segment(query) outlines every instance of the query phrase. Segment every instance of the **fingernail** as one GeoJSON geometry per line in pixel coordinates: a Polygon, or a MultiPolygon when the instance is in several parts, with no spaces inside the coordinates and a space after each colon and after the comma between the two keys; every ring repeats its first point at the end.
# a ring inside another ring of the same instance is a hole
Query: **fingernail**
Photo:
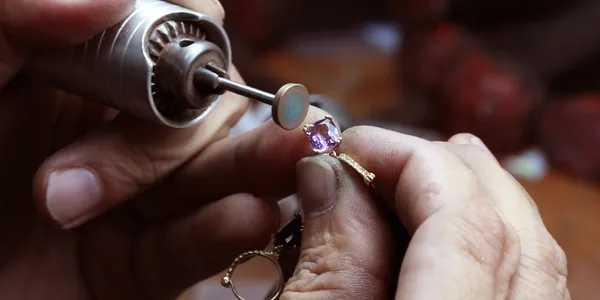
{"type": "Polygon", "coordinates": [[[101,191],[96,176],[89,170],[82,168],[62,170],[52,172],[48,177],[46,195],[46,205],[51,217],[65,228],[72,228],[86,221],[90,217],[90,214],[101,201],[101,191]]]}
{"type": "Polygon", "coordinates": [[[478,146],[482,148],[492,156],[494,156],[492,152],[489,149],[483,142],[481,139],[475,136],[471,136],[469,139],[471,143],[478,146]]]}
{"type": "Polygon", "coordinates": [[[336,174],[331,165],[327,161],[328,159],[335,160],[328,156],[320,156],[316,157],[306,158],[300,161],[297,168],[298,182],[298,195],[302,203],[302,206],[306,219],[312,219],[330,211],[335,206],[338,195],[338,180],[336,174]]]}

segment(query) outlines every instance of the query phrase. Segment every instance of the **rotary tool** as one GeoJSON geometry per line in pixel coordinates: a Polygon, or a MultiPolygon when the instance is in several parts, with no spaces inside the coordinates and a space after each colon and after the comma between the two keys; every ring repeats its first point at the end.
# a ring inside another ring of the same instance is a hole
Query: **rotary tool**
{"type": "Polygon", "coordinates": [[[28,75],[64,90],[102,103],[117,110],[173,128],[185,128],[196,125],[209,115],[223,93],[229,91],[272,106],[272,116],[276,124],[285,129],[291,130],[300,126],[308,113],[309,95],[305,87],[299,84],[285,84],[275,95],[231,80],[228,74],[232,58],[229,38],[219,22],[206,15],[161,0],[137,0],[131,14],[121,22],[77,46],[37,49],[23,71],[28,75]]]}

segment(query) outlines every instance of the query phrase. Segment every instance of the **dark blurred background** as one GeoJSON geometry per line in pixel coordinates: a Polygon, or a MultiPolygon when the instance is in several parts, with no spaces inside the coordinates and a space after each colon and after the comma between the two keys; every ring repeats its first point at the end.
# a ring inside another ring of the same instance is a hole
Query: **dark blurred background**
{"type": "MultiPolygon", "coordinates": [[[[274,91],[289,81],[305,84],[312,93],[322,95],[318,104],[344,122],[343,127],[371,124],[431,139],[445,139],[456,133],[469,132],[478,135],[502,161],[506,168],[520,180],[538,203],[547,226],[565,250],[569,259],[570,287],[573,299],[596,299],[600,291],[600,250],[600,65],[600,0],[364,0],[360,1],[328,0],[221,0],[226,10],[225,26],[232,40],[234,62],[247,82],[265,90],[274,91]]],[[[188,299],[229,299],[232,294],[215,283],[207,283],[189,292],[188,299]]],[[[245,272],[250,286],[260,281],[260,263],[245,272]]]]}

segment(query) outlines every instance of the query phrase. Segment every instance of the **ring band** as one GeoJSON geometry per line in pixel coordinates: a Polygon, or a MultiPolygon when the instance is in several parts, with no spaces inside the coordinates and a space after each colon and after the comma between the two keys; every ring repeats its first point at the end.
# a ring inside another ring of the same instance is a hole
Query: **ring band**
{"type": "Polygon", "coordinates": [[[301,241],[304,228],[302,217],[300,214],[296,213],[293,220],[288,223],[276,233],[274,235],[274,250],[270,252],[259,250],[248,251],[241,254],[235,259],[227,270],[225,275],[221,281],[221,285],[226,288],[230,288],[235,296],[239,300],[245,300],[237,290],[234,283],[233,274],[236,268],[241,264],[255,257],[261,257],[269,260],[275,265],[278,271],[278,283],[272,295],[267,300],[274,300],[278,299],[283,291],[286,279],[283,270],[279,261],[280,255],[284,252],[291,250],[299,246],[301,241]]]}
{"type": "Polygon", "coordinates": [[[278,284],[273,294],[265,299],[272,300],[276,300],[280,295],[284,287],[284,274],[278,260],[281,252],[282,246],[277,246],[272,252],[268,252],[260,250],[248,251],[241,254],[236,258],[227,270],[225,275],[221,281],[221,285],[227,288],[230,288],[235,296],[239,300],[245,300],[236,289],[233,278],[233,274],[238,265],[243,263],[255,257],[262,257],[267,259],[273,263],[276,267],[278,272],[278,284]]]}
{"type": "Polygon", "coordinates": [[[352,168],[358,173],[362,176],[364,181],[367,186],[372,186],[375,179],[375,175],[372,173],[368,171],[349,156],[343,153],[335,156],[338,160],[339,160],[345,163],[352,168]]]}
{"type": "Polygon", "coordinates": [[[337,154],[336,151],[341,143],[342,142],[342,138],[339,127],[330,115],[325,117],[325,118],[314,123],[305,125],[304,127],[304,131],[308,138],[315,155],[327,154],[335,158],[344,163],[361,175],[366,185],[374,189],[373,183],[376,175],[368,171],[352,158],[346,154],[343,153],[337,154]]]}

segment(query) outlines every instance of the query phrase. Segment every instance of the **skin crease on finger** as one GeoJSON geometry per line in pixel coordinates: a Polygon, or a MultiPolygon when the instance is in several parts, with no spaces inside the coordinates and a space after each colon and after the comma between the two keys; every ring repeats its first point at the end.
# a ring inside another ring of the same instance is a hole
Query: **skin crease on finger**
{"type": "MultiPolygon", "coordinates": [[[[4,163],[3,178],[7,179],[1,187],[3,207],[0,225],[5,241],[10,241],[1,247],[0,299],[146,299],[162,299],[161,295],[179,292],[182,288],[222,269],[240,252],[265,246],[275,228],[270,205],[259,199],[253,199],[240,207],[240,198],[211,203],[213,208],[185,218],[171,219],[168,228],[160,230],[166,222],[139,222],[128,214],[126,206],[113,210],[78,230],[62,231],[48,225],[36,214],[31,201],[31,177],[41,162],[56,150],[54,136],[61,136],[59,144],[69,144],[91,129],[64,116],[68,115],[84,124],[88,115],[86,101],[70,96],[74,101],[67,101],[54,90],[47,91],[22,81],[26,93],[7,93],[17,85],[14,79],[2,92],[0,104],[13,109],[0,110],[7,118],[1,118],[0,134],[3,145],[1,159],[4,163]],[[144,269],[138,274],[132,271],[132,258],[140,259],[144,269]],[[210,230],[211,226],[225,219],[229,221],[215,230],[210,230]],[[199,247],[207,260],[205,265],[198,261],[199,247]],[[132,249],[137,240],[140,245],[134,254],[132,249]],[[190,260],[199,263],[196,267],[189,267],[190,260]],[[144,253],[159,248],[165,252],[144,253]],[[156,269],[168,269],[170,276],[156,269]],[[101,287],[90,293],[91,286],[101,287]],[[94,269],[87,274],[85,267],[94,269]],[[231,206],[222,207],[224,203],[231,206]]],[[[213,123],[206,126],[206,136],[198,139],[209,143],[228,134],[226,127],[234,123],[247,103],[233,99],[222,103],[213,123]]],[[[174,150],[168,139],[157,138],[161,145],[165,143],[158,156],[174,150]]],[[[92,5],[119,3],[114,1],[89,0],[92,5]]],[[[14,29],[23,29],[33,24],[12,24],[14,29]]],[[[78,33],[64,39],[70,43],[79,39],[78,33]]],[[[128,13],[125,9],[107,13],[117,18],[118,13],[128,13]]],[[[86,28],[86,24],[76,24],[71,30],[86,28]]],[[[98,18],[89,17],[99,22],[104,16],[95,11],[98,18]]],[[[17,65],[11,68],[10,77],[19,69],[17,65]]],[[[103,108],[90,113],[103,115],[103,108]]],[[[97,158],[101,160],[104,153],[100,151],[97,158]]],[[[174,202],[169,196],[161,200],[174,202]]],[[[9,1],[0,1],[3,6],[9,1]]],[[[194,149],[183,149],[193,153],[194,149]]]]}
{"type": "Polygon", "coordinates": [[[320,156],[315,158],[305,158],[298,163],[299,177],[299,195],[302,200],[306,217],[300,257],[293,276],[289,280],[281,296],[281,300],[322,299],[388,299],[387,293],[394,266],[391,262],[394,254],[391,230],[385,222],[382,205],[371,198],[364,184],[359,177],[335,159],[327,156],[320,156]],[[324,186],[322,182],[331,181],[336,187],[324,186]]]}
{"type": "Polygon", "coordinates": [[[416,229],[404,261],[397,295],[397,299],[461,299],[479,299],[502,298],[508,294],[510,279],[516,270],[519,254],[519,241],[515,231],[504,220],[487,202],[478,184],[479,180],[456,156],[432,143],[413,152],[406,164],[399,179],[396,192],[396,202],[402,216],[408,220],[409,229],[416,229]],[[439,280],[431,282],[430,278],[432,274],[438,274],[439,280]],[[426,285],[436,285],[435,289],[425,289],[426,285]],[[476,284],[478,288],[469,288],[476,284]]]}
{"type": "MultiPolygon", "coordinates": [[[[288,133],[279,135],[275,138],[270,135],[261,135],[262,132],[279,132],[271,123],[252,132],[239,136],[230,137],[214,144],[186,167],[186,179],[179,184],[187,181],[211,183],[211,187],[218,182],[223,175],[236,174],[235,178],[228,177],[234,184],[218,188],[219,192],[212,194],[216,190],[197,189],[187,194],[186,199],[204,199],[205,197],[217,199],[218,195],[245,190],[250,190],[259,194],[272,189],[275,182],[280,182],[282,173],[289,174],[289,167],[296,159],[309,154],[301,151],[307,144],[301,132],[292,135],[288,133]],[[279,150],[273,145],[281,145],[283,141],[298,152],[293,157],[276,155],[279,150]],[[265,176],[258,177],[252,176],[258,168],[265,176]],[[215,169],[215,173],[207,172],[215,169]]],[[[457,165],[466,173],[456,178],[452,176],[433,176],[439,180],[455,179],[449,187],[464,186],[464,181],[473,180],[474,173],[452,152],[440,147],[436,148],[428,141],[373,127],[357,127],[344,132],[344,141],[340,147],[340,151],[351,156],[367,169],[377,175],[376,187],[388,204],[393,204],[395,198],[406,199],[411,197],[395,197],[400,176],[413,177],[416,182],[414,187],[429,188],[437,185],[424,185],[421,179],[429,177],[423,173],[435,172],[440,160],[449,159],[454,162],[452,166],[443,169],[453,171],[457,165]],[[409,162],[419,157],[426,159],[434,155],[438,155],[441,150],[444,156],[436,162],[425,163],[426,168],[418,170],[421,163],[409,162]],[[410,171],[405,173],[408,164],[416,164],[411,168],[416,174],[409,176],[410,171]]],[[[502,226],[496,226],[486,230],[475,227],[478,231],[489,233],[491,240],[507,240],[504,251],[509,253],[495,275],[486,277],[505,278],[514,272],[515,255],[518,255],[518,239],[514,240],[514,228],[507,226],[501,230],[497,230],[502,226]]],[[[447,229],[442,221],[432,226],[439,232],[436,236],[447,236],[447,229]]],[[[431,286],[430,278],[440,277],[434,271],[426,275],[423,286],[431,286]]],[[[463,259],[477,256],[467,249],[460,249],[463,259]]],[[[474,223],[459,219],[456,225],[459,228],[470,228],[466,224],[474,223]]],[[[496,289],[505,292],[505,286],[511,282],[505,279],[496,289]]],[[[478,245],[470,237],[456,240],[478,245]]],[[[433,188],[429,193],[432,197],[441,192],[433,188]]],[[[169,190],[181,191],[182,189],[169,184],[169,190]]],[[[470,187],[482,193],[481,185],[475,185],[470,187]]],[[[498,212],[488,208],[484,212],[494,215],[498,212]]],[[[461,197],[447,197],[448,203],[461,197]]],[[[405,210],[409,210],[412,205],[400,205],[405,210]]],[[[436,248],[432,246],[425,248],[424,253],[436,248]]],[[[429,241],[435,246],[436,239],[429,237],[429,241]]],[[[420,204],[421,208],[426,210],[429,204],[420,204]]],[[[449,267],[448,270],[460,270],[460,267],[449,267]]],[[[507,223],[506,219],[496,215],[503,223],[507,223]]],[[[463,275],[453,274],[452,280],[463,275]]],[[[448,253],[440,253],[441,258],[448,253]]],[[[475,215],[482,214],[479,210],[475,215]]],[[[408,221],[412,218],[402,218],[408,221]]],[[[448,243],[448,249],[453,244],[448,243]]],[[[430,215],[425,212],[423,216],[430,215]]],[[[494,256],[486,254],[481,256],[494,256]]]]}
{"type": "Polygon", "coordinates": [[[535,203],[519,183],[502,168],[497,168],[498,164],[496,160],[483,143],[475,145],[463,142],[474,138],[469,135],[458,135],[450,139],[444,147],[458,156],[471,169],[480,175],[482,187],[490,197],[488,197],[489,202],[500,212],[519,234],[522,246],[520,267],[515,276],[523,280],[514,280],[511,298],[518,299],[536,294],[538,298],[550,299],[559,296],[555,299],[565,299],[569,293],[566,285],[567,269],[566,257],[563,251],[545,227],[535,203]],[[539,283],[544,283],[545,288],[539,289],[539,283]],[[505,188],[498,189],[499,185],[505,188]],[[535,277],[538,280],[530,280],[535,277]]]}
{"type": "MultiPolygon", "coordinates": [[[[497,212],[512,234],[519,237],[521,248],[517,253],[512,250],[514,266],[505,265],[505,269],[497,271],[498,276],[513,274],[512,280],[500,279],[496,281],[504,286],[496,290],[504,290],[508,299],[521,299],[531,297],[535,299],[568,299],[568,292],[566,285],[566,260],[563,252],[547,231],[535,207],[531,203],[529,197],[516,181],[503,170],[495,159],[482,143],[478,144],[469,142],[458,145],[451,144],[461,137],[450,139],[450,143],[434,143],[446,151],[451,152],[479,177],[479,185],[487,201],[497,212]]],[[[510,257],[511,250],[504,255],[510,257]]]]}
{"type": "MultiPolygon", "coordinates": [[[[75,20],[82,17],[80,8],[72,4],[85,3],[84,1],[65,1],[55,7],[61,7],[60,12],[65,14],[68,18],[58,17],[52,13],[58,11],[53,9],[38,9],[44,5],[54,5],[60,1],[33,2],[35,1],[28,2],[20,1],[21,4],[28,3],[33,3],[42,4],[42,6],[19,9],[8,6],[18,4],[17,0],[7,0],[2,2],[0,9],[0,16],[9,16],[10,18],[0,18],[10,26],[4,26],[3,29],[12,29],[11,34],[25,33],[25,29],[33,28],[37,21],[37,26],[41,24],[46,31],[42,30],[35,32],[28,30],[23,39],[29,37],[29,40],[33,40],[42,42],[47,37],[53,41],[47,40],[47,42],[55,43],[80,41],[88,36],[90,31],[98,31],[100,27],[99,23],[107,20],[112,22],[127,12],[123,7],[108,6],[104,7],[102,6],[111,3],[119,3],[115,1],[111,2],[105,1],[91,1],[86,3],[92,6],[87,17],[92,16],[101,16],[101,18],[91,18],[93,21],[89,23],[83,23],[75,20]],[[45,32],[51,29],[69,32],[69,37],[52,35],[57,31],[45,32]]],[[[540,262],[533,256],[526,262],[529,269],[534,269],[539,268],[540,262]]],[[[11,77],[18,65],[3,68],[9,70],[6,76],[0,73],[0,77],[11,77]]],[[[521,279],[526,280],[534,277],[524,273],[521,279]]],[[[544,267],[540,270],[551,273],[553,269],[544,267]]],[[[369,155],[360,155],[359,157],[363,159],[369,155]]],[[[551,257],[554,252],[550,251],[548,255],[551,257]]],[[[531,290],[524,290],[524,293],[531,292],[531,290]]],[[[103,249],[101,246],[97,249],[103,249]]]]}
{"type": "MultiPolygon", "coordinates": [[[[428,183],[422,179],[428,178],[451,181],[446,190],[460,191],[454,188],[460,186],[465,187],[465,182],[470,182],[474,178],[485,176],[472,171],[462,162],[460,157],[449,150],[426,141],[371,127],[358,127],[344,132],[344,141],[339,150],[353,157],[364,167],[377,175],[376,188],[388,202],[395,202],[391,199],[402,200],[396,207],[405,222],[410,219],[410,223],[425,219],[422,217],[430,214],[422,212],[434,211],[436,216],[433,220],[438,219],[440,212],[446,211],[445,215],[447,215],[448,208],[444,206],[449,206],[451,202],[465,197],[454,196],[446,197],[442,206],[432,205],[431,200],[444,193],[444,185],[428,183]],[[456,173],[458,169],[463,169],[467,176],[448,175],[432,176],[426,174],[444,170],[456,173]],[[411,190],[415,190],[414,195],[430,195],[425,198],[410,200],[411,196],[403,196],[395,193],[399,190],[411,190]],[[440,169],[440,164],[435,162],[434,156],[438,156],[443,153],[442,161],[454,161],[453,165],[440,169]],[[409,177],[414,179],[414,184],[408,184],[403,187],[397,182],[408,182],[409,177]],[[416,214],[408,212],[412,210],[423,211],[416,214]],[[430,192],[417,193],[420,188],[430,192]],[[414,217],[421,214],[421,218],[414,217]]],[[[556,281],[541,278],[532,274],[524,278],[520,278],[518,268],[524,267],[519,264],[520,252],[518,231],[512,225],[507,217],[499,213],[498,209],[487,203],[492,194],[479,182],[473,187],[479,197],[483,196],[479,201],[481,207],[486,207],[487,213],[479,212],[468,213],[469,204],[462,208],[457,208],[452,215],[461,216],[458,220],[470,220],[470,214],[476,215],[487,214],[491,216],[496,215],[501,222],[496,224],[506,224],[506,226],[496,226],[505,230],[481,230],[489,240],[507,240],[506,246],[499,248],[504,257],[493,277],[499,282],[496,290],[511,294],[506,296],[516,300],[523,295],[534,295],[537,291],[530,289],[520,292],[514,291],[514,283],[520,281],[536,280],[532,284],[538,286],[556,281]],[[510,278],[510,274],[515,274],[512,281],[505,279],[510,278]]],[[[495,184],[495,190],[500,191],[499,186],[504,186],[515,193],[501,198],[505,201],[507,197],[528,205],[528,198],[522,195],[522,190],[512,182],[490,180],[495,184]]],[[[437,232],[431,236],[448,236],[447,227],[447,221],[440,221],[428,232],[437,232]]],[[[413,246],[414,249],[422,249],[411,252],[417,255],[432,254],[432,250],[437,243],[434,238],[431,242],[430,247],[422,248],[413,246]]],[[[421,287],[425,291],[427,286],[432,290],[431,275],[425,278],[422,285],[410,282],[407,286],[421,287]]],[[[551,274],[557,274],[555,269],[543,267],[546,264],[532,261],[531,265],[526,268],[539,267],[551,274]]],[[[550,294],[557,291],[561,294],[561,289],[546,286],[543,292],[550,294]]],[[[455,286],[454,278],[463,278],[456,273],[452,278],[452,282],[448,282],[448,287],[455,286]]],[[[539,220],[531,215],[522,217],[532,221],[539,220]]],[[[434,256],[421,260],[431,264],[434,256]]],[[[496,162],[486,167],[500,169],[496,162]]],[[[445,268],[449,270],[460,270],[460,266],[445,268]]],[[[470,221],[465,224],[478,224],[482,221],[470,221]]],[[[425,265],[416,264],[416,269],[422,269],[425,265]]],[[[469,257],[473,255],[468,251],[462,251],[469,257]]],[[[482,149],[475,152],[483,154],[487,152],[482,149]]],[[[467,240],[472,242],[472,237],[466,236],[467,240]]],[[[441,254],[448,256],[448,250],[441,254]]],[[[431,215],[426,222],[431,223],[431,215]]],[[[412,228],[420,228],[416,223],[412,228]]],[[[423,231],[416,230],[416,235],[423,231]]],[[[564,261],[559,258],[554,261],[564,261]]],[[[449,242],[448,247],[454,244],[449,242]]],[[[468,264],[462,264],[463,268],[468,264]]],[[[435,263],[432,267],[436,267],[435,263]]]]}
{"type": "MultiPolygon", "coordinates": [[[[139,200],[134,202],[136,209],[142,217],[154,219],[168,217],[190,208],[205,204],[212,201],[216,201],[228,195],[239,193],[251,193],[274,202],[293,193],[295,189],[295,165],[301,158],[313,155],[302,128],[289,131],[280,128],[271,120],[257,128],[239,135],[229,136],[210,145],[165,181],[145,193],[139,200]],[[285,145],[290,150],[285,155],[281,155],[280,145],[285,145]],[[166,197],[178,199],[178,201],[156,201],[162,197],[166,197]],[[260,176],[257,176],[257,170],[260,170],[260,176]]],[[[311,107],[304,123],[311,123],[323,118],[327,113],[317,108],[311,107]]]]}
{"type": "MultiPolygon", "coordinates": [[[[450,153],[430,144],[414,143],[418,145],[411,154],[397,160],[405,163],[400,176],[407,176],[399,179],[387,178],[401,187],[400,181],[406,183],[399,195],[430,195],[431,199],[423,198],[407,207],[408,214],[412,215],[413,228],[419,228],[416,234],[417,238],[406,255],[397,299],[482,299],[508,293],[508,283],[517,263],[518,251],[518,242],[504,240],[517,235],[506,234],[505,225],[495,212],[480,196],[478,186],[472,172],[450,153]],[[424,178],[438,187],[436,193],[422,193],[423,189],[428,189],[432,184],[420,184],[424,178]],[[473,280],[457,281],[456,278],[477,278],[482,282],[473,290],[473,280]],[[474,182],[472,185],[459,185],[465,188],[455,189],[456,182],[474,182]],[[454,297],[445,298],[452,289],[454,297]],[[496,222],[488,222],[492,216],[496,216],[496,222]],[[437,167],[422,169],[422,165],[437,167]],[[441,176],[429,176],[438,171],[441,176]],[[505,250],[513,255],[505,255],[505,250]]],[[[350,259],[350,263],[341,266],[326,259],[333,245],[339,245],[334,241],[339,229],[352,223],[350,216],[338,217],[345,220],[341,226],[328,226],[327,218],[336,218],[343,204],[339,202],[333,212],[319,217],[316,223],[324,222],[320,226],[307,219],[303,249],[296,273],[286,288],[290,299],[307,295],[327,297],[328,292],[340,296],[345,291],[355,296],[362,294],[351,284],[345,284],[343,291],[338,291],[340,282],[334,283],[327,280],[331,276],[342,278],[346,271],[357,276],[364,275],[356,262],[352,263],[352,259],[364,260],[368,256],[360,255],[334,261],[345,261],[350,259]]],[[[374,233],[354,233],[341,235],[363,238],[378,236],[374,233]]],[[[333,252],[345,253],[354,247],[337,246],[333,252]]],[[[347,202],[352,200],[352,194],[341,194],[340,199],[347,202]]],[[[372,251],[379,251],[375,243],[369,242],[372,251]]],[[[369,143],[362,138],[373,134],[359,136],[362,142],[369,143]]],[[[388,168],[395,160],[387,160],[388,168]]],[[[344,141],[353,140],[348,136],[344,136],[344,141]]],[[[357,160],[365,156],[355,155],[357,160]]],[[[379,177],[378,182],[387,180],[379,177]]],[[[358,276],[350,279],[357,280],[358,276]]]]}
{"type": "MultiPolygon", "coordinates": [[[[34,197],[42,212],[46,213],[50,220],[54,220],[62,227],[72,228],[144,191],[165,178],[216,140],[226,137],[229,129],[236,123],[248,106],[248,100],[227,92],[206,120],[196,127],[178,130],[159,127],[127,117],[115,120],[94,131],[55,153],[40,166],[34,181],[34,197]],[[65,189],[62,185],[58,188],[50,182],[56,172],[66,172],[76,168],[84,168],[94,174],[95,180],[100,183],[81,185],[88,191],[94,189],[99,196],[92,201],[83,204],[79,191],[73,185],[65,189]]],[[[232,68],[231,74],[234,79],[239,76],[236,70],[232,68]]]]}

